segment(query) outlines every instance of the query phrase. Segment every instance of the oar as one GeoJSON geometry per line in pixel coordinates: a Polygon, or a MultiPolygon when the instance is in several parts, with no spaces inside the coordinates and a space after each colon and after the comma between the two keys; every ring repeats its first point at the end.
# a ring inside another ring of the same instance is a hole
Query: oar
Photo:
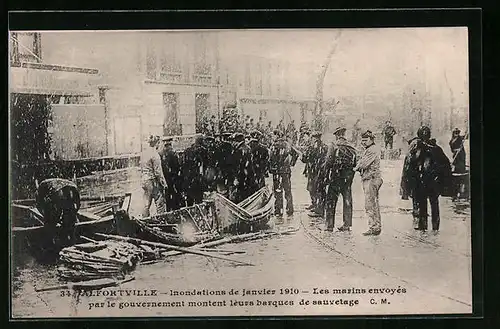
{"type": "Polygon", "coordinates": [[[149,245],[156,247],[162,248],[166,248],[178,251],[210,257],[242,264],[250,266],[254,266],[254,264],[249,263],[226,257],[210,254],[210,253],[192,249],[193,248],[187,248],[159,243],[133,238],[128,238],[120,236],[114,235],[109,235],[100,233],[96,233],[96,235],[103,237],[124,241],[134,243],[149,245]]]}
{"type": "Polygon", "coordinates": [[[136,278],[134,277],[130,277],[123,280],[105,279],[100,279],[83,282],[75,283],[70,283],[61,285],[45,287],[39,289],[35,288],[35,291],[38,292],[51,291],[63,289],[68,289],[83,290],[86,288],[96,289],[100,289],[110,287],[117,286],[124,283],[132,281],[136,278]]]}

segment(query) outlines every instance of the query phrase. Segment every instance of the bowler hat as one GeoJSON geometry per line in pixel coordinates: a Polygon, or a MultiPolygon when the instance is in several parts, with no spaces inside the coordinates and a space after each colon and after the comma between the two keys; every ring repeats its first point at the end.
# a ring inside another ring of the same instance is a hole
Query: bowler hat
{"type": "Polygon", "coordinates": [[[361,137],[364,138],[369,138],[373,140],[375,137],[371,130],[367,130],[361,134],[361,137]]]}
{"type": "Polygon", "coordinates": [[[333,133],[335,135],[341,135],[345,133],[346,129],[344,126],[340,126],[336,128],[333,133]]]}
{"type": "Polygon", "coordinates": [[[234,140],[237,141],[242,141],[246,138],[245,137],[243,133],[236,133],[234,136],[234,140]]]}

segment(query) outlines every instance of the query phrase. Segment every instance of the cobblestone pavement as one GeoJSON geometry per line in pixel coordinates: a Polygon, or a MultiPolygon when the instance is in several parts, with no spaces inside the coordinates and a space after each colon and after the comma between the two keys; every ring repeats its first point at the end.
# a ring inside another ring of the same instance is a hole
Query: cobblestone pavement
{"type": "MultiPolygon", "coordinates": [[[[353,226],[351,232],[328,232],[323,230],[324,221],[310,219],[305,208],[309,202],[305,179],[301,174],[303,167],[299,163],[293,172],[292,187],[296,211],[294,215],[273,225],[300,228],[296,234],[232,245],[227,248],[245,250],[245,254],[230,256],[252,263],[257,266],[234,266],[231,262],[192,255],[180,255],[156,264],[139,267],[134,273],[136,280],[125,285],[122,289],[157,289],[164,294],[160,300],[167,301],[187,300],[187,296],[171,297],[170,290],[200,290],[207,289],[213,291],[269,288],[276,290],[276,295],[244,296],[197,296],[189,298],[197,301],[226,300],[227,306],[208,307],[134,308],[108,308],[88,310],[86,296],[75,302],[60,298],[57,292],[37,294],[33,291],[34,282],[55,280],[54,270],[33,264],[17,270],[13,304],[15,316],[135,316],[274,315],[428,314],[433,313],[467,313],[472,311],[471,298],[470,210],[467,205],[456,205],[447,198],[440,198],[442,218],[440,233],[413,231],[409,201],[401,201],[398,195],[402,161],[382,161],[384,183],[381,189],[382,235],[367,237],[360,234],[367,229],[367,220],[364,213],[364,199],[360,179],[357,175],[353,184],[353,226]],[[348,305],[312,305],[316,300],[342,300],[348,305]],[[230,300],[255,304],[247,307],[231,306],[230,300]],[[328,289],[329,294],[314,294],[314,289],[328,289]],[[283,301],[279,304],[261,304],[265,300],[283,301]],[[349,292],[335,289],[365,289],[349,292]],[[301,300],[309,300],[310,305],[302,305],[301,300]],[[381,293],[369,289],[380,289],[381,293]]],[[[82,192],[92,194],[129,191],[133,192],[132,213],[137,213],[140,206],[140,190],[137,173],[128,173],[127,183],[83,183],[82,192]]],[[[337,208],[336,225],[341,225],[341,206],[337,208]]]]}

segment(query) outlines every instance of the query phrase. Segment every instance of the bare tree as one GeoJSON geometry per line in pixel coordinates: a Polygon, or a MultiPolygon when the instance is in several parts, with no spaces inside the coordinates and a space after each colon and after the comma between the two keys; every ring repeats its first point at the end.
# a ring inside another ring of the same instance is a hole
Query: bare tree
{"type": "Polygon", "coordinates": [[[324,109],[323,96],[324,82],[326,74],[330,65],[331,59],[336,51],[338,43],[338,39],[339,39],[343,30],[339,30],[334,39],[332,47],[327,56],[323,65],[322,64],[322,69],[318,77],[316,85],[316,106],[315,104],[316,125],[317,129],[323,129],[322,124],[324,109]]]}

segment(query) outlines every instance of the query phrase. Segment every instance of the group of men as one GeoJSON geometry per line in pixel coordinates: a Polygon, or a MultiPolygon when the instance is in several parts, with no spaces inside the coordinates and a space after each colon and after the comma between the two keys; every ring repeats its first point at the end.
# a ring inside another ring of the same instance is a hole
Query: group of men
{"type": "Polygon", "coordinates": [[[311,211],[308,216],[315,217],[324,217],[326,221],[326,231],[333,231],[336,208],[339,195],[343,200],[343,222],[338,231],[349,231],[352,225],[352,184],[356,171],[360,171],[365,197],[365,206],[369,221],[369,228],[363,235],[379,235],[381,231],[381,222],[379,204],[379,190],[383,182],[380,170],[380,153],[375,147],[375,136],[369,129],[361,134],[361,143],[365,149],[360,155],[354,146],[345,138],[346,128],[338,127],[334,132],[335,140],[329,147],[321,140],[322,134],[318,132],[313,133],[311,142],[302,157],[302,161],[306,164],[304,173],[308,179],[307,187],[311,198],[311,205],[307,208],[311,211]]]}
{"type": "Polygon", "coordinates": [[[172,139],[161,140],[158,136],[151,136],[141,158],[142,183],[144,199],[143,217],[149,217],[151,205],[154,201],[158,213],[175,210],[187,206],[203,202],[204,192],[217,191],[236,203],[240,202],[264,186],[270,170],[269,163],[270,157],[268,148],[262,143],[263,135],[258,131],[254,131],[246,137],[243,133],[224,133],[213,136],[198,135],[193,144],[181,152],[176,152],[172,146],[172,139]]]}
{"type": "MultiPolygon", "coordinates": [[[[310,133],[307,129],[303,131],[306,141],[303,152],[299,151],[284,129],[274,129],[271,137],[256,129],[246,136],[242,133],[225,133],[214,136],[201,136],[180,155],[173,150],[171,140],[166,140],[162,146],[158,138],[150,138],[150,145],[141,158],[143,171],[144,207],[143,216],[149,216],[149,209],[153,199],[160,212],[173,210],[203,201],[203,192],[216,190],[237,204],[264,186],[266,177],[272,176],[273,187],[276,199],[275,206],[275,216],[282,217],[284,209],[288,217],[295,213],[291,188],[291,172],[299,157],[305,164],[304,173],[308,179],[307,186],[311,200],[309,216],[326,218],[326,229],[333,232],[338,198],[343,197],[343,222],[338,231],[349,231],[352,226],[352,184],[356,172],[360,173],[365,199],[365,209],[369,219],[369,228],[363,235],[379,235],[381,231],[381,219],[379,203],[379,191],[383,183],[380,167],[380,151],[375,144],[375,135],[369,130],[360,133],[363,150],[359,151],[345,138],[346,128],[340,126],[333,133],[335,141],[327,146],[322,140],[321,132],[310,133]],[[284,207],[283,198],[287,201],[284,207]]],[[[427,199],[431,203],[432,230],[439,230],[439,210],[438,197],[443,194],[443,188],[449,185],[451,174],[451,162],[431,136],[429,127],[423,126],[417,131],[417,136],[409,141],[409,150],[404,162],[400,192],[403,199],[412,198],[415,229],[427,230],[427,199]]],[[[462,156],[457,145],[461,140],[455,136],[450,145],[458,157],[461,161],[462,156]]]]}
{"type": "MultiPolygon", "coordinates": [[[[311,204],[308,208],[310,217],[325,217],[327,230],[333,231],[336,206],[340,194],[343,200],[343,222],[338,231],[349,231],[352,225],[352,192],[351,188],[356,171],[360,172],[365,199],[365,210],[369,220],[369,228],[363,235],[379,235],[381,231],[381,219],[379,203],[379,191],[383,183],[380,167],[380,150],[376,147],[374,134],[368,129],[361,134],[361,143],[363,150],[359,153],[354,146],[346,140],[345,135],[346,128],[339,127],[334,131],[335,141],[328,147],[321,139],[322,134],[318,132],[311,134],[312,139],[302,157],[302,161],[306,163],[304,173],[308,179],[307,187],[311,198],[311,204]]],[[[431,206],[431,221],[433,230],[438,231],[440,226],[439,196],[445,194],[447,189],[452,189],[451,197],[457,195],[457,187],[452,184],[452,173],[465,173],[465,151],[463,146],[464,136],[460,136],[460,131],[455,128],[450,143],[450,147],[453,153],[453,158],[451,162],[442,149],[431,136],[430,128],[422,125],[417,132],[417,136],[408,141],[409,151],[405,158],[401,180],[400,196],[406,200],[412,197],[413,209],[414,229],[426,231],[428,227],[428,212],[427,201],[431,206]]],[[[390,142],[384,133],[384,143],[390,142]]],[[[389,135],[393,135],[393,129],[389,135]]]]}

